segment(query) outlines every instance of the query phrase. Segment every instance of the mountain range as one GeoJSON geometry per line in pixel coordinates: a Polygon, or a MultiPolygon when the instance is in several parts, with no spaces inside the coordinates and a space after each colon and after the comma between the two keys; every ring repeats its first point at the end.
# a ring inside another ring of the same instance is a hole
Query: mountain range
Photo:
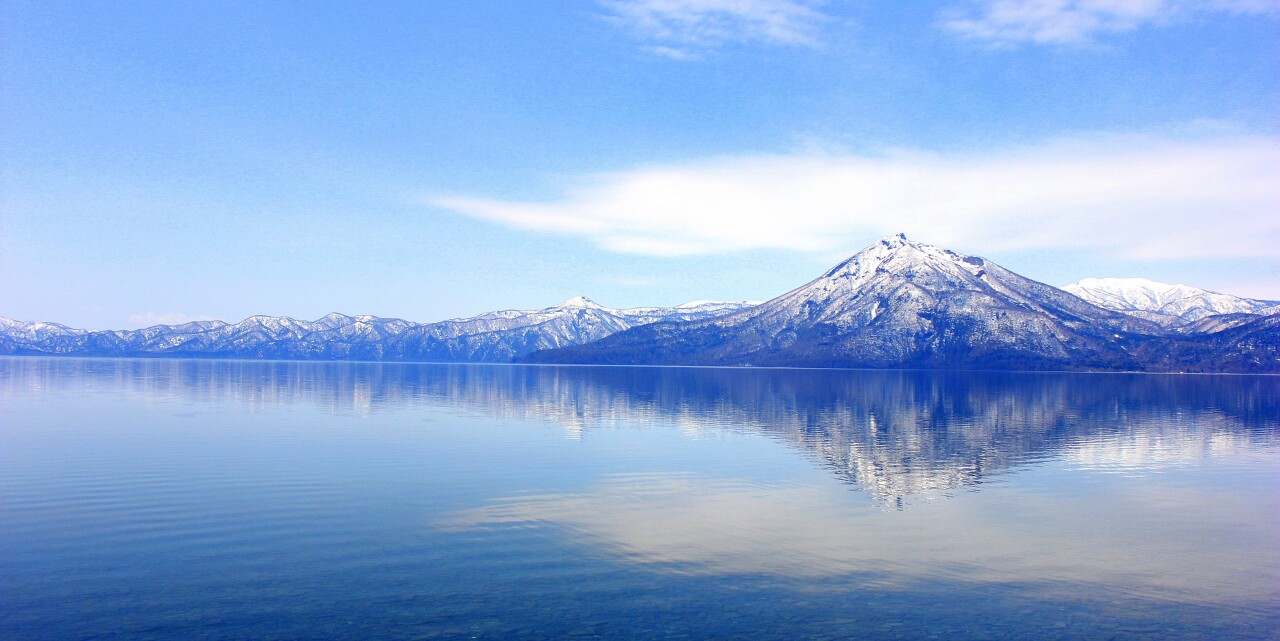
{"type": "Polygon", "coordinates": [[[314,321],[268,316],[253,316],[234,324],[217,321],[200,321],[177,325],[159,325],[137,330],[86,331],[51,323],[23,322],[0,318],[0,354],[47,354],[97,356],[138,356],[295,359],[302,360],[369,360],[459,362],[506,362],[531,352],[587,342],[639,325],[662,321],[693,321],[749,307],[755,302],[696,301],[673,307],[609,309],[581,296],[542,310],[510,310],[490,312],[475,317],[424,323],[363,315],[354,316],[332,313],[314,321]]]}
{"type": "Polygon", "coordinates": [[[432,323],[333,313],[311,322],[282,317],[255,316],[234,324],[206,321],[133,330],[87,331],[54,324],[0,319],[0,354],[39,354],[292,359],[605,364],[1135,371],[1280,372],[1280,302],[1244,298],[1139,279],[1087,279],[1059,288],[1026,278],[983,258],[957,253],[897,236],[886,237],[800,287],[768,301],[719,302],[699,301],[674,307],[610,309],[581,297],[541,310],[509,310],[432,323]]]}
{"type": "MultiPolygon", "coordinates": [[[[1235,297],[1215,298],[1200,290],[1178,290],[1200,302],[1144,309],[1160,317],[1133,313],[1114,298],[1087,298],[1018,275],[990,261],[915,242],[899,235],[884,238],[801,287],[754,307],[712,318],[678,323],[663,322],[639,326],[593,342],[529,354],[522,362],[652,365],[695,365],[1058,370],[1280,372],[1280,315],[1242,312],[1235,306],[1224,307],[1224,314],[1192,316],[1235,297]],[[1179,310],[1188,315],[1176,323],[1164,320],[1179,310]]],[[[1275,302],[1257,301],[1256,312],[1268,311],[1275,302]]],[[[1141,304],[1141,297],[1130,296],[1125,305],[1141,304]]],[[[1149,304],[1168,302],[1154,297],[1149,304]]]]}
{"type": "Polygon", "coordinates": [[[1219,328],[1231,318],[1244,319],[1240,315],[1268,315],[1280,313],[1280,302],[1245,298],[1180,285],[1171,285],[1140,278],[1087,278],[1061,288],[1097,306],[1122,312],[1152,321],[1164,327],[1198,331],[1219,328]]]}

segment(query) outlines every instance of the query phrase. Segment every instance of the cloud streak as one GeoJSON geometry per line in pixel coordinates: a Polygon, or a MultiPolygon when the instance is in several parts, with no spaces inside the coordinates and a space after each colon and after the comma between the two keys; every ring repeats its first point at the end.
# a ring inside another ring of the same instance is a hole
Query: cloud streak
{"type": "Polygon", "coordinates": [[[1097,136],[1026,147],[968,154],[899,150],[877,155],[760,155],[716,158],[584,176],[569,181],[560,198],[540,203],[451,195],[429,199],[432,206],[519,229],[582,237],[602,248],[621,253],[667,256],[722,253],[755,249],[781,249],[808,252],[847,251],[879,235],[903,231],[926,242],[981,251],[1065,248],[1098,249],[1121,258],[1274,257],[1280,238],[1280,142],[1269,138],[1235,137],[1184,140],[1153,137],[1097,136]]]}
{"type": "Polygon", "coordinates": [[[1088,43],[1098,34],[1128,31],[1147,25],[1169,24],[1207,13],[1248,14],[1280,14],[1280,0],[981,0],[971,3],[967,9],[953,8],[943,23],[943,27],[969,38],[1003,44],[1027,43],[1046,44],[1073,44],[1088,43]]]}
{"type": "Polygon", "coordinates": [[[648,44],[652,53],[676,59],[692,59],[726,44],[750,42],[779,45],[810,46],[817,45],[820,25],[828,19],[819,9],[821,2],[814,0],[601,0],[600,4],[612,20],[627,27],[648,44]]]}

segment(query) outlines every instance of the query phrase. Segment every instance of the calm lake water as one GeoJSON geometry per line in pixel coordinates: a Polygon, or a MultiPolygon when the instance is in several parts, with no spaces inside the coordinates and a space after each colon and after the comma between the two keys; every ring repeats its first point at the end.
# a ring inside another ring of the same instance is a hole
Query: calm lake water
{"type": "Polygon", "coordinates": [[[0,639],[705,639],[946,639],[1273,639],[1280,635],[1280,377],[1244,377],[482,366],[0,358],[0,639]]]}

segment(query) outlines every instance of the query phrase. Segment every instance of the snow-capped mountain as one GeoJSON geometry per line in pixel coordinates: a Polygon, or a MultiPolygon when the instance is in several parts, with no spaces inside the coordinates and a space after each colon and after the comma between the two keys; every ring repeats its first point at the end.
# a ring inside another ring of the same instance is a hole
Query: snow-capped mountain
{"type": "MultiPolygon", "coordinates": [[[[1280,302],[1245,298],[1200,289],[1179,284],[1172,285],[1139,278],[1087,278],[1062,288],[1095,305],[1147,319],[1166,327],[1178,327],[1187,326],[1211,316],[1245,314],[1265,315],[1280,312],[1280,302]]],[[[1220,324],[1228,319],[1219,319],[1220,324]]]]}
{"type": "Polygon", "coordinates": [[[412,327],[385,342],[382,359],[419,361],[507,362],[534,351],[583,344],[637,326],[653,322],[699,320],[752,306],[757,302],[705,302],[668,308],[654,307],[623,309],[606,308],[584,297],[575,297],[555,306],[539,310],[512,310],[491,312],[470,318],[456,319],[412,327]]]}
{"type": "Polygon", "coordinates": [[[580,296],[542,310],[511,310],[486,313],[475,317],[423,324],[397,319],[331,313],[315,321],[269,316],[253,316],[234,324],[217,321],[203,321],[170,326],[162,325],[136,330],[86,331],[49,323],[25,322],[0,319],[0,354],[63,354],[109,356],[182,356],[309,359],[428,360],[455,362],[507,362],[530,351],[585,343],[641,324],[663,320],[696,320],[749,307],[753,302],[700,302],[667,308],[609,309],[580,296]]]}
{"type": "Polygon", "coordinates": [[[36,322],[22,322],[0,317],[0,336],[17,341],[37,342],[59,337],[86,334],[86,330],[70,328],[56,323],[36,322]]]}
{"type": "MultiPolygon", "coordinates": [[[[1187,347],[1157,323],[1089,303],[1073,294],[1021,276],[987,260],[911,241],[901,235],[884,238],[805,285],[756,307],[702,321],[651,323],[590,344],[531,354],[527,362],[638,364],[762,365],[1059,369],[1179,369],[1192,359],[1198,368],[1220,356],[1206,345],[1187,347]]],[[[1265,349],[1247,357],[1261,359],[1258,368],[1278,367],[1265,349]]]]}
{"type": "Polygon", "coordinates": [[[507,310],[425,324],[396,319],[330,314],[314,321],[258,315],[233,324],[206,321],[125,331],[86,331],[49,323],[26,323],[0,319],[0,354],[42,354],[454,362],[505,362],[1025,369],[1280,372],[1280,304],[1131,279],[1088,279],[1063,290],[1026,278],[985,259],[910,241],[901,235],[884,238],[802,286],[764,303],[697,301],[678,306],[610,309],[580,296],[541,310],[507,310]]]}

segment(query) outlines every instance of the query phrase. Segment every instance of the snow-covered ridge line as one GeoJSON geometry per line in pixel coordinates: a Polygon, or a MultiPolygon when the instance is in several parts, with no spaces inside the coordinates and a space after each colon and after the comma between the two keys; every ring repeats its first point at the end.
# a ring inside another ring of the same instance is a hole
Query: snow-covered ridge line
{"type": "Polygon", "coordinates": [[[523,362],[602,364],[987,369],[1280,372],[1280,317],[1249,313],[1205,315],[1194,327],[1172,327],[1139,314],[1095,304],[1067,291],[1021,276],[989,260],[913,241],[900,234],[881,239],[802,286],[742,312],[687,323],[643,325],[594,342],[530,354],[523,362]]]}
{"type": "Polygon", "coordinates": [[[1142,278],[1086,278],[1061,288],[1097,306],[1138,316],[1168,327],[1187,326],[1211,316],[1230,314],[1257,314],[1266,315],[1280,312],[1280,301],[1254,299],[1225,294],[1179,284],[1166,284],[1142,278]]]}
{"type": "Polygon", "coordinates": [[[695,320],[750,307],[747,302],[697,302],[678,306],[611,310],[581,296],[542,310],[508,310],[431,323],[417,323],[401,319],[331,313],[313,321],[257,314],[234,324],[221,321],[200,321],[176,325],[158,325],[135,330],[84,331],[50,323],[16,321],[0,318],[0,354],[66,354],[116,356],[211,356],[321,359],[420,360],[502,362],[534,350],[578,344],[645,323],[695,320]]]}
{"type": "Polygon", "coordinates": [[[43,354],[465,362],[513,362],[684,365],[774,365],[787,366],[1280,372],[1280,320],[1275,303],[1134,279],[1088,279],[1064,290],[1022,276],[989,261],[895,236],[884,238],[798,288],[763,303],[695,301],[674,307],[607,308],[582,296],[540,310],[506,310],[431,323],[332,313],[313,321],[256,315],[234,324],[206,321],[133,330],[89,332],[50,323],[23,323],[0,319],[0,354],[43,354]]]}
{"type": "Polygon", "coordinates": [[[496,318],[512,318],[542,314],[555,314],[570,310],[597,310],[617,316],[629,318],[656,318],[662,320],[667,320],[686,315],[699,315],[735,311],[757,305],[764,301],[725,301],[697,300],[670,307],[609,308],[583,296],[576,296],[556,305],[538,310],[501,310],[484,313],[476,316],[450,319],[440,322],[453,322],[460,323],[476,320],[496,318]]]}

